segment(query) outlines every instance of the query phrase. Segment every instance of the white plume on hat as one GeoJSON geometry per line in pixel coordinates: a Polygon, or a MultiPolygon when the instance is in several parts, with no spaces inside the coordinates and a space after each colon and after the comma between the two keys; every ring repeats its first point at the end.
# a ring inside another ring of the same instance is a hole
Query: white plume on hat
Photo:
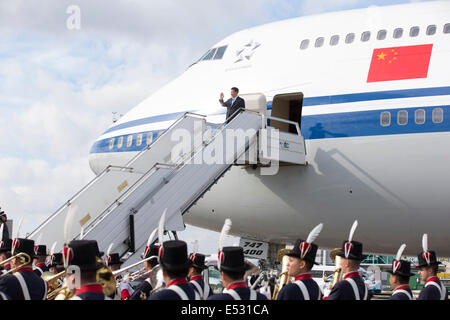
{"type": "MultiPolygon", "coordinates": [[[[224,241],[226,237],[229,233],[231,229],[232,223],[231,219],[227,218],[225,221],[221,231],[221,233],[219,241],[219,251],[222,252],[224,244],[224,241]]],[[[220,253],[218,256],[218,268],[220,271],[221,260],[220,253]]]]}
{"type": "Polygon", "coordinates": [[[13,237],[17,239],[18,237],[19,239],[20,231],[23,221],[23,217],[21,217],[21,220],[20,218],[18,226],[15,237],[13,237]]]}
{"type": "Polygon", "coordinates": [[[53,255],[54,253],[57,242],[56,240],[52,245],[50,251],[50,255],[53,255]]]}
{"type": "Polygon", "coordinates": [[[358,221],[356,220],[355,220],[352,226],[350,231],[349,236],[348,242],[351,242],[353,238],[354,234],[355,231],[358,225],[358,221]]]}
{"type": "Polygon", "coordinates": [[[166,208],[163,213],[160,219],[158,227],[158,241],[161,245],[163,242],[164,231],[165,225],[165,220],[167,209],[168,208],[166,208]]]}
{"type": "Polygon", "coordinates": [[[312,243],[313,243],[320,233],[323,227],[323,223],[320,223],[320,224],[313,228],[310,232],[305,242],[309,245],[308,246],[305,250],[303,245],[301,245],[301,258],[303,259],[305,255],[306,255],[310,248],[312,243]]]}
{"type": "Polygon", "coordinates": [[[147,242],[147,246],[150,247],[150,246],[153,241],[158,230],[158,228],[155,228],[150,235],[147,242]]]}
{"type": "Polygon", "coordinates": [[[306,240],[306,242],[310,244],[315,241],[316,237],[317,238],[321,231],[323,227],[323,223],[321,223],[314,228],[312,230],[309,234],[306,240]]]}
{"type": "Polygon", "coordinates": [[[355,220],[350,230],[348,241],[349,245],[348,244],[349,248],[347,250],[347,243],[346,243],[344,248],[345,250],[344,254],[346,259],[349,255],[351,250],[352,245],[351,242],[353,239],[354,234],[356,229],[358,225],[358,221],[356,220],[355,220]]]}
{"type": "MultiPolygon", "coordinates": [[[[65,246],[68,246],[70,241],[71,235],[71,231],[73,223],[74,218],[78,208],[78,206],[74,205],[69,205],[67,214],[65,219],[64,226],[64,236],[65,246]]],[[[69,261],[66,261],[66,257],[63,250],[63,259],[65,268],[67,268],[69,261]]]]}
{"type": "Polygon", "coordinates": [[[398,250],[396,256],[395,260],[400,261],[402,254],[403,256],[403,251],[405,250],[406,246],[406,244],[402,244],[398,250]]]}
{"type": "Polygon", "coordinates": [[[422,241],[422,247],[424,252],[428,252],[428,236],[425,232],[425,234],[423,234],[422,241]]]}

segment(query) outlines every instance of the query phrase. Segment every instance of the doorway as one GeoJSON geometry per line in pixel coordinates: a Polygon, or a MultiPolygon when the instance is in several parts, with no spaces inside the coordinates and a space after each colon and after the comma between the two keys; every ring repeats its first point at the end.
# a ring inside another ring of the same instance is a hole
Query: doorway
{"type": "MultiPolygon", "coordinates": [[[[298,124],[301,129],[301,118],[302,112],[303,94],[299,92],[297,93],[291,93],[281,94],[275,95],[273,99],[272,106],[271,116],[280,118],[298,123],[298,124]]],[[[296,134],[297,132],[295,125],[285,123],[271,119],[271,125],[281,131],[285,132],[294,133],[296,134]]]]}

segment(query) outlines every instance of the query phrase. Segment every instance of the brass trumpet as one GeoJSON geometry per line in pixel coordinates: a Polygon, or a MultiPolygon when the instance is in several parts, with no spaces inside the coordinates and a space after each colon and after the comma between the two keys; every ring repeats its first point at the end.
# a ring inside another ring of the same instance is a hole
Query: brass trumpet
{"type": "Polygon", "coordinates": [[[17,270],[31,263],[31,257],[27,254],[23,252],[21,252],[5,260],[0,263],[0,267],[5,266],[3,265],[7,264],[14,259],[19,258],[20,262],[21,263],[17,266],[2,274],[0,277],[5,275],[13,273],[17,270]]]}

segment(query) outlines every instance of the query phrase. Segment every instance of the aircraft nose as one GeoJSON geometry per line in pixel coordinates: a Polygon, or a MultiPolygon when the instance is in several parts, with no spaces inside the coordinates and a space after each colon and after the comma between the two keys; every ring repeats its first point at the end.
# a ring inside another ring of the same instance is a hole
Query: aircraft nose
{"type": "Polygon", "coordinates": [[[100,159],[99,154],[93,153],[92,152],[89,156],[89,164],[92,171],[97,175],[101,172],[100,163],[100,159]]]}

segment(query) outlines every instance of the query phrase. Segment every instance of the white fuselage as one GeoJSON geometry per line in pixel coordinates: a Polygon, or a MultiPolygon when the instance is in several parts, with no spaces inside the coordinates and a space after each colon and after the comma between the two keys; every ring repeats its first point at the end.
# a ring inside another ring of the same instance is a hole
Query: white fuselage
{"type": "Polygon", "coordinates": [[[305,238],[312,227],[323,221],[325,227],[316,243],[327,248],[341,247],[355,218],[360,222],[354,238],[362,242],[367,252],[393,254],[403,242],[407,244],[405,254],[415,255],[421,250],[421,237],[424,232],[429,234],[430,247],[441,256],[450,255],[450,114],[450,81],[449,76],[450,33],[444,33],[450,20],[450,2],[426,2],[399,6],[379,7],[298,18],[244,30],[226,38],[212,48],[227,47],[221,59],[198,61],[179,77],[139,104],[108,129],[93,146],[90,160],[91,168],[97,173],[108,165],[123,165],[146,144],[136,146],[136,138],[139,133],[145,138],[149,132],[155,137],[187,110],[207,115],[210,122],[224,122],[225,110],[218,101],[220,91],[228,94],[231,87],[236,86],[244,93],[262,93],[267,97],[269,113],[272,99],[277,94],[303,92],[301,131],[306,140],[307,166],[282,166],[276,176],[261,176],[259,170],[244,166],[235,166],[194,206],[183,217],[186,223],[219,232],[226,217],[233,220],[232,234],[277,243],[292,243],[297,238],[305,238]],[[374,49],[433,44],[427,75],[421,78],[367,82],[374,49]],[[348,33],[356,34],[353,43],[344,43],[348,33]],[[420,30],[418,36],[410,36],[410,28],[418,26],[420,30]],[[338,45],[330,46],[330,40],[333,35],[339,35],[338,45]],[[401,38],[392,37],[396,28],[404,29],[401,38]],[[377,40],[379,30],[387,30],[386,39],[377,40]],[[316,38],[324,37],[324,46],[315,48],[316,38]],[[382,112],[390,115],[390,124],[382,123],[382,112]],[[300,45],[305,38],[311,40],[307,49],[300,49],[300,45]],[[370,30],[370,40],[361,41],[362,33],[370,30]],[[407,123],[402,122],[399,116],[407,111],[407,123]],[[437,31],[433,34],[426,31],[434,24],[437,31]],[[123,140],[121,148],[116,145],[121,136],[123,140]]]}

